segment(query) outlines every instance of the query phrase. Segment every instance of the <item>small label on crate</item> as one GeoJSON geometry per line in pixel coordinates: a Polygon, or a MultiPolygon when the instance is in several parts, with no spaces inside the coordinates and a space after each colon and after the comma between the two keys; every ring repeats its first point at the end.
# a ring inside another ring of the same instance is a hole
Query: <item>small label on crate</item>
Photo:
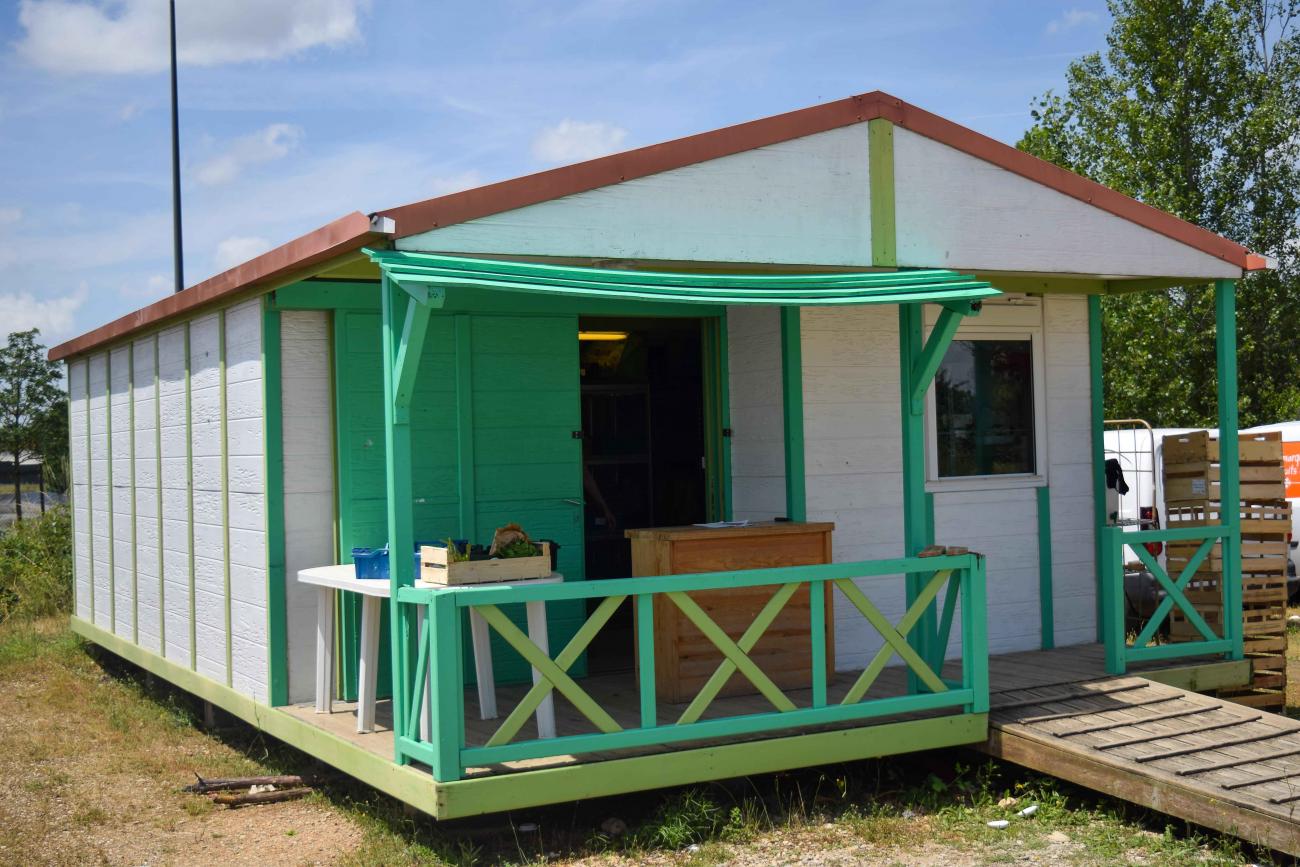
{"type": "Polygon", "coordinates": [[[1205,478],[1195,478],[1191,480],[1191,490],[1193,495],[1205,495],[1207,491],[1207,486],[1205,478]]]}

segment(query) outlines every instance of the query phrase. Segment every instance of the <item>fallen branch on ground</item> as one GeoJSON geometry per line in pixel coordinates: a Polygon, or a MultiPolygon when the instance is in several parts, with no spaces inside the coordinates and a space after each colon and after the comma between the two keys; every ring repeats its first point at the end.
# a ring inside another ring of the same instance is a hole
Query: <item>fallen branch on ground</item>
{"type": "Polygon", "coordinates": [[[198,794],[245,789],[255,785],[296,786],[310,786],[317,782],[316,778],[297,775],[279,775],[233,778],[205,779],[196,773],[197,783],[184,787],[184,791],[198,794]]]}
{"type": "Polygon", "coordinates": [[[306,787],[300,787],[271,791],[217,794],[213,798],[213,802],[233,808],[247,805],[271,803],[292,800],[304,797],[313,790],[306,787]]]}

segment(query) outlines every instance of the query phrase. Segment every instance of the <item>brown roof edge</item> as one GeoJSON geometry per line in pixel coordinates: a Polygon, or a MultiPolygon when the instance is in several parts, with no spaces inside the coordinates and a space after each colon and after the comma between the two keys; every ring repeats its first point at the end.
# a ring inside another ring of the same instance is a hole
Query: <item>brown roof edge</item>
{"type": "Polygon", "coordinates": [[[378,213],[396,220],[396,237],[403,237],[647,176],[870,120],[881,115],[880,100],[892,98],[877,91],[672,140],[405,205],[378,213]]]}
{"type": "Polygon", "coordinates": [[[1263,267],[1246,248],[1200,227],[880,91],[868,93],[509,180],[398,207],[379,213],[395,220],[397,237],[404,237],[622,182],[882,117],[906,129],[952,147],[1248,270],[1263,267]]]}
{"type": "Polygon", "coordinates": [[[56,361],[85,352],[95,347],[241,292],[247,291],[289,276],[295,272],[383,239],[386,235],[372,231],[369,217],[359,212],[354,212],[257,257],[57,346],[49,350],[49,358],[56,361]]]}

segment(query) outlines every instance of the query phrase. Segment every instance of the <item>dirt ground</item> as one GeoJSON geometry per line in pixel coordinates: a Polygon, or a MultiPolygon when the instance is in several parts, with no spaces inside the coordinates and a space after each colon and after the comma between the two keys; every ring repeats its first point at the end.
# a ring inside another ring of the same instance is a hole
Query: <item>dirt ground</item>
{"type": "Polygon", "coordinates": [[[198,773],[210,777],[326,771],[306,757],[240,724],[205,733],[198,703],[72,636],[61,621],[0,629],[0,865],[304,865],[462,864],[669,865],[826,865],[877,864],[970,865],[991,863],[1068,864],[1235,864],[1244,860],[1234,840],[1204,836],[1084,793],[1063,790],[1048,778],[1010,778],[998,770],[973,771],[959,754],[930,766],[885,762],[839,771],[808,772],[802,780],[787,776],[746,782],[739,790],[721,785],[699,792],[656,793],[448,825],[408,814],[399,805],[353,782],[336,779],[306,800],[231,810],[181,790],[198,773]],[[1016,820],[1014,811],[1028,802],[1043,805],[1033,820],[1016,820]],[[996,802],[1012,788],[1021,795],[1018,807],[999,807],[996,802]],[[629,827],[621,834],[608,834],[601,826],[616,816],[629,827]],[[990,817],[1014,821],[1005,832],[987,828],[990,817]],[[799,803],[787,800],[792,778],[799,803]],[[804,791],[815,794],[805,807],[804,791]]]}

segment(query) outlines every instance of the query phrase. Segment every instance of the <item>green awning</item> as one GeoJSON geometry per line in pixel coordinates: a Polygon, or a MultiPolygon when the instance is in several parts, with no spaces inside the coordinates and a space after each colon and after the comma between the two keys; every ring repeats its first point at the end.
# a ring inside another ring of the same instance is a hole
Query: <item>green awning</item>
{"type": "Polygon", "coordinates": [[[448,287],[466,287],[559,296],[718,305],[767,305],[792,306],[972,302],[1001,294],[987,282],[948,270],[933,269],[885,272],[784,274],[701,274],[602,269],[384,250],[364,250],[390,280],[409,288],[421,287],[437,296],[448,287]]]}

